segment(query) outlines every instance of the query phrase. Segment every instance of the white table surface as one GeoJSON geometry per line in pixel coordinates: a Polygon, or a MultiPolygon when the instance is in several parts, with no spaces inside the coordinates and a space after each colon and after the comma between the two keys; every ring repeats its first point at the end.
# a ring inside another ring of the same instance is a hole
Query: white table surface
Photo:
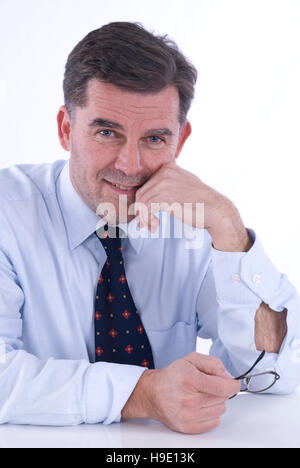
{"type": "Polygon", "coordinates": [[[282,447],[289,448],[300,447],[300,389],[292,395],[286,396],[262,395],[240,395],[227,403],[227,413],[222,418],[222,423],[220,427],[208,433],[200,435],[186,435],[173,432],[158,422],[150,420],[132,420],[107,426],[99,425],[84,425],[73,427],[45,427],[4,425],[0,426],[0,448],[70,448],[74,447],[83,448],[166,448],[214,448],[247,447],[251,448],[262,447],[282,447]]]}

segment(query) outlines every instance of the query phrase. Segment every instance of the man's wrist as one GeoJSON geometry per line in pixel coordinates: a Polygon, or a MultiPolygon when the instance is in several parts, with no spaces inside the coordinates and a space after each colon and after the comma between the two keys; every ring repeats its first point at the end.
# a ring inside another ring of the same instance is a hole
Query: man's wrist
{"type": "Polygon", "coordinates": [[[232,214],[224,216],[221,216],[212,228],[208,229],[212,239],[213,247],[217,250],[227,252],[247,252],[253,247],[253,243],[246,228],[243,224],[241,218],[237,212],[232,212],[232,214]]]}
{"type": "Polygon", "coordinates": [[[153,407],[151,395],[152,391],[154,387],[153,381],[158,371],[156,370],[146,370],[142,375],[128,400],[123,409],[121,415],[122,420],[124,419],[147,418],[153,418],[153,407]]]}

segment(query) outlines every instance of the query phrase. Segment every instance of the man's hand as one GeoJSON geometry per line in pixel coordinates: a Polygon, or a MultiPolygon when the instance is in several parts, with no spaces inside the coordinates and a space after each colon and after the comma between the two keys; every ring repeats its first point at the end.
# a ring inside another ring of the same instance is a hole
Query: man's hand
{"type": "Polygon", "coordinates": [[[145,371],[128,401],[122,411],[122,419],[135,418],[151,418],[161,422],[174,431],[190,434],[200,434],[217,427],[220,423],[220,417],[226,412],[226,399],[240,391],[240,382],[234,380],[226,371],[221,361],[216,358],[195,353],[191,353],[187,356],[174,362],[164,369],[145,371]]]}
{"type": "Polygon", "coordinates": [[[210,187],[206,185],[195,175],[178,166],[173,162],[161,167],[136,193],[136,198],[139,226],[145,226],[151,231],[156,231],[160,220],[154,215],[161,210],[169,212],[176,218],[185,223],[199,229],[206,228],[211,235],[215,249],[230,252],[245,252],[251,249],[252,242],[236,208],[228,199],[210,187]],[[201,204],[204,204],[204,225],[203,227],[203,217],[196,216],[201,204]]]}

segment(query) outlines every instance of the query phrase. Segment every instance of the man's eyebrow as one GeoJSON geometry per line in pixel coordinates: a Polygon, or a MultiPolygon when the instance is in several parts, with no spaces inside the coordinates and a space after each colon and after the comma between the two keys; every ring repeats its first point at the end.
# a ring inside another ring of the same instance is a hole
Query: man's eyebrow
{"type": "Polygon", "coordinates": [[[149,130],[146,132],[146,136],[150,136],[155,135],[162,136],[166,135],[167,136],[173,136],[173,132],[170,129],[166,128],[161,128],[157,129],[153,129],[149,130]]]}
{"type": "MultiPolygon", "coordinates": [[[[89,125],[91,127],[103,127],[122,130],[123,131],[125,131],[123,126],[120,124],[115,122],[100,118],[97,118],[92,121],[89,125]]],[[[156,129],[151,129],[147,131],[146,130],[145,136],[150,136],[154,135],[163,136],[173,136],[173,132],[170,129],[166,128],[160,128],[156,129]]]]}
{"type": "Polygon", "coordinates": [[[88,125],[91,127],[105,127],[117,129],[122,130],[124,131],[124,127],[120,124],[104,119],[100,118],[98,118],[91,121],[92,122],[88,125]]]}

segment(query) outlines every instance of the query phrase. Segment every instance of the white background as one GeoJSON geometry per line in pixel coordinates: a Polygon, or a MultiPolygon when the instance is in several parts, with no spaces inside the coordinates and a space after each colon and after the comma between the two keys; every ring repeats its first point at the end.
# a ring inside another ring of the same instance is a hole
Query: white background
{"type": "Polygon", "coordinates": [[[300,198],[299,167],[300,145],[300,0],[159,0],[41,0],[0,0],[0,168],[16,164],[47,162],[70,157],[61,148],[58,142],[56,124],[56,112],[63,102],[62,85],[65,62],[70,51],[88,32],[112,21],[139,21],[152,31],[163,34],[168,33],[198,68],[199,74],[196,97],[189,117],[193,127],[193,133],[178,162],[182,167],[195,173],[204,181],[231,199],[239,209],[246,226],[255,230],[276,267],[287,274],[300,291],[300,198]]]}

